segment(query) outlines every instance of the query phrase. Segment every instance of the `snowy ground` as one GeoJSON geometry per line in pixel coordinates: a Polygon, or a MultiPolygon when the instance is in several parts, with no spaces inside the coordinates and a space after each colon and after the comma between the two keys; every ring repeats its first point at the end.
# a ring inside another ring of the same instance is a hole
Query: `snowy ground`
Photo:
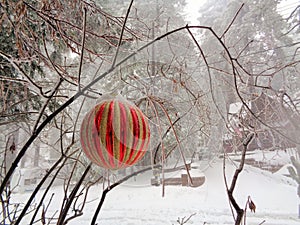
{"type": "MultiPolygon", "coordinates": [[[[149,186],[151,173],[145,173],[117,187],[108,193],[106,200],[98,218],[98,224],[111,225],[167,225],[178,224],[177,219],[192,216],[186,224],[195,224],[200,225],[205,224],[214,225],[212,224],[233,225],[233,219],[225,190],[222,169],[222,160],[216,160],[204,173],[206,180],[203,186],[196,188],[176,186],[167,186],[166,189],[165,197],[162,197],[162,187],[149,186]]],[[[247,210],[247,224],[286,225],[293,225],[300,224],[300,219],[298,219],[298,200],[296,192],[297,185],[291,179],[284,176],[285,170],[282,170],[275,174],[245,165],[245,169],[242,173],[238,181],[234,194],[239,205],[244,207],[249,194],[257,207],[255,214],[247,210]]],[[[88,198],[88,204],[85,208],[84,216],[78,218],[67,224],[89,224],[99,201],[99,196],[102,191],[102,185],[93,187],[88,198]]],[[[56,204],[63,198],[60,193],[61,187],[55,187],[52,191],[56,194],[47,216],[52,216],[58,208],[56,204]]],[[[226,172],[229,182],[235,170],[234,165],[228,162],[226,166],[226,172]]],[[[20,200],[25,201],[28,194],[15,194],[16,200],[20,200]]]]}

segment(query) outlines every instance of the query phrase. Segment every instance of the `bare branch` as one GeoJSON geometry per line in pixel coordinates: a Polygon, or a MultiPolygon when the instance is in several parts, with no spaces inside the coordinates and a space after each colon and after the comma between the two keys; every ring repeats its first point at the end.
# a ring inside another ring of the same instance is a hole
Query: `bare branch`
{"type": "Polygon", "coordinates": [[[33,131],[34,133],[42,117],[43,116],[46,109],[46,108],[56,92],[57,92],[60,85],[62,84],[63,80],[61,77],[60,79],[55,87],[52,91],[49,96],[49,98],[47,98],[41,109],[39,113],[39,115],[33,128],[33,131]]]}
{"type": "Polygon", "coordinates": [[[66,203],[65,207],[64,207],[62,212],[59,218],[57,223],[58,225],[62,225],[65,224],[65,219],[69,210],[70,207],[72,203],[75,198],[76,195],[86,176],[91,168],[91,165],[93,164],[89,164],[85,170],[79,181],[78,181],[76,185],[73,189],[66,203]]]}
{"type": "Polygon", "coordinates": [[[235,171],[233,178],[230,185],[229,190],[227,185],[227,194],[230,202],[234,208],[237,214],[237,216],[235,220],[235,225],[240,225],[244,214],[244,210],[241,208],[240,207],[236,201],[233,195],[234,190],[236,186],[236,183],[238,179],[239,175],[242,171],[245,163],[246,152],[249,144],[253,138],[254,136],[254,134],[252,133],[248,135],[243,142],[243,150],[241,154],[241,158],[239,166],[235,171]]]}
{"type": "Polygon", "coordinates": [[[236,13],[234,17],[225,30],[221,36],[220,39],[222,39],[228,31],[232,25],[242,9],[244,7],[245,3],[243,3],[240,7],[236,13]]]}

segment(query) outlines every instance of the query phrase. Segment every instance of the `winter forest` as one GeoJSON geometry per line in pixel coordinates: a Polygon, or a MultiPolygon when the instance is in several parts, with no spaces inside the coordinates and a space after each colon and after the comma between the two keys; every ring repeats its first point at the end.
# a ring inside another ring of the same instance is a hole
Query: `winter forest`
{"type": "Polygon", "coordinates": [[[0,0],[0,220],[0,225],[39,224],[90,224],[153,225],[198,224],[273,225],[300,224],[300,0],[152,0],[0,0]]]}

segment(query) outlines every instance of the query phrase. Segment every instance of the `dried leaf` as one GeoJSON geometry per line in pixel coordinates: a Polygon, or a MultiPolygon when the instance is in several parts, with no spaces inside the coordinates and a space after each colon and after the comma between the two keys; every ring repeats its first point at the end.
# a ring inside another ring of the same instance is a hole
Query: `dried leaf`
{"type": "Polygon", "coordinates": [[[15,142],[13,142],[9,148],[10,152],[13,153],[15,152],[16,148],[15,142]]]}
{"type": "Polygon", "coordinates": [[[256,206],[252,200],[250,199],[249,198],[248,204],[251,211],[252,212],[254,212],[255,214],[256,206]]]}
{"type": "Polygon", "coordinates": [[[42,224],[46,224],[46,214],[44,205],[43,205],[41,217],[41,220],[42,224]]]}

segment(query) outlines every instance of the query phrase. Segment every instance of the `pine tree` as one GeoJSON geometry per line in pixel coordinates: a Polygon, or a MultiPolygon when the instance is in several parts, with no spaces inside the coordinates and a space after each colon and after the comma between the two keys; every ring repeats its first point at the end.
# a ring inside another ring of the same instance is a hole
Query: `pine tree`
{"type": "Polygon", "coordinates": [[[0,124],[5,124],[14,121],[14,122],[23,121],[31,116],[30,111],[36,110],[40,107],[40,103],[38,93],[31,92],[29,87],[30,85],[21,73],[22,71],[27,74],[29,78],[34,78],[37,72],[42,74],[42,69],[38,64],[37,60],[33,59],[33,51],[27,49],[28,48],[20,36],[22,26],[27,27],[34,32],[36,32],[34,25],[28,21],[23,22],[26,12],[25,6],[19,1],[14,1],[8,2],[3,0],[0,4],[1,23],[0,26],[0,62],[1,68],[0,73],[1,79],[0,84],[1,86],[0,101],[1,110],[0,115],[0,124]]]}

